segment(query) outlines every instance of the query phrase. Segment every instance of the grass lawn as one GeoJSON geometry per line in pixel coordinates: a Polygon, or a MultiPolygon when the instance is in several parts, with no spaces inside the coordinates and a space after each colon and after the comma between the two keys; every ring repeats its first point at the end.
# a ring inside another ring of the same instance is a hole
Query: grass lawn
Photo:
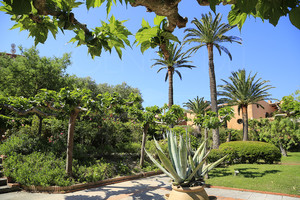
{"type": "Polygon", "coordinates": [[[288,156],[286,157],[282,157],[281,162],[283,164],[300,164],[300,152],[288,152],[288,156]]]}
{"type": "Polygon", "coordinates": [[[289,157],[282,159],[282,164],[241,164],[234,165],[222,168],[216,168],[212,170],[209,174],[210,178],[206,180],[206,184],[217,186],[221,186],[246,189],[290,194],[300,195],[300,154],[299,152],[297,153],[289,153],[289,157]],[[240,173],[236,176],[234,176],[234,171],[238,170],[240,173]],[[287,165],[292,163],[293,164],[299,164],[299,165],[287,165]]]}

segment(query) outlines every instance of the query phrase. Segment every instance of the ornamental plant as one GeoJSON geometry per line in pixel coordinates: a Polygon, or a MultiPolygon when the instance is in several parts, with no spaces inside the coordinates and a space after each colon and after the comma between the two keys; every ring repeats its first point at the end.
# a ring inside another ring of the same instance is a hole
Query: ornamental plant
{"type": "Polygon", "coordinates": [[[156,150],[161,163],[157,161],[146,151],[147,154],[152,161],[167,175],[172,179],[172,184],[175,186],[190,187],[194,186],[203,185],[203,176],[226,159],[226,155],[213,163],[207,164],[205,162],[209,153],[208,151],[206,154],[205,149],[206,141],[203,142],[195,152],[193,152],[187,138],[184,140],[181,134],[178,141],[176,136],[171,131],[167,133],[169,154],[170,160],[167,156],[162,150],[162,149],[156,140],[154,139],[156,146],[156,150]]]}

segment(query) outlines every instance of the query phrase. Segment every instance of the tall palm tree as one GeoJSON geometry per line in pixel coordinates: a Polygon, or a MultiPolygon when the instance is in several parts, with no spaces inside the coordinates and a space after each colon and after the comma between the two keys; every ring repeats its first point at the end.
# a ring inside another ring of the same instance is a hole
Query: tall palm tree
{"type": "MultiPolygon", "coordinates": [[[[211,98],[211,103],[212,111],[217,113],[218,108],[217,107],[217,98],[216,81],[214,68],[213,53],[213,47],[216,47],[221,56],[221,51],[225,52],[229,57],[232,61],[232,57],[228,49],[220,44],[226,42],[231,42],[229,43],[235,42],[241,44],[241,38],[234,36],[228,36],[224,35],[230,30],[235,27],[221,22],[222,16],[218,13],[214,19],[211,13],[207,14],[202,14],[202,18],[199,20],[195,18],[192,22],[197,28],[189,28],[184,31],[189,33],[184,37],[185,43],[196,43],[196,45],[188,50],[192,53],[198,51],[201,47],[206,46],[208,51],[209,65],[210,90],[211,98]]],[[[216,149],[219,147],[219,133],[218,129],[213,129],[213,148],[216,149]]]]}
{"type": "MultiPolygon", "coordinates": [[[[202,114],[203,116],[208,109],[209,109],[210,103],[210,102],[204,100],[204,97],[199,98],[198,95],[197,97],[192,100],[190,99],[189,98],[188,102],[184,103],[184,107],[186,107],[193,112],[196,116],[202,114]]],[[[198,126],[198,130],[200,134],[201,132],[201,126],[198,126]]]]}
{"type": "Polygon", "coordinates": [[[165,58],[164,53],[160,52],[158,52],[161,58],[159,59],[154,59],[156,62],[150,67],[158,66],[162,66],[162,67],[158,69],[157,73],[164,69],[168,70],[167,71],[165,78],[166,82],[169,78],[169,98],[168,105],[170,108],[173,104],[173,76],[175,72],[177,73],[181,80],[182,80],[182,78],[181,73],[177,70],[180,68],[187,68],[191,69],[195,67],[196,66],[186,64],[192,62],[190,61],[186,60],[190,58],[190,55],[186,55],[186,53],[182,52],[182,46],[178,48],[178,44],[175,45],[174,43],[169,43],[167,47],[167,49],[169,53],[167,58],[165,58]]]}
{"type": "Polygon", "coordinates": [[[204,100],[204,97],[199,98],[198,95],[197,97],[192,100],[190,99],[189,98],[188,102],[184,103],[184,107],[186,107],[194,113],[197,114],[204,114],[209,107],[210,103],[210,102],[204,100]]]}
{"type": "Polygon", "coordinates": [[[242,109],[243,129],[243,141],[248,141],[248,105],[255,104],[259,107],[264,107],[257,102],[264,100],[269,100],[270,94],[268,93],[268,89],[275,88],[270,85],[266,85],[269,81],[265,80],[261,80],[261,78],[256,79],[257,73],[253,76],[251,76],[251,71],[247,77],[245,69],[236,71],[231,73],[233,74],[229,77],[230,82],[222,79],[225,84],[220,86],[221,90],[218,95],[225,97],[224,98],[228,103],[230,105],[238,105],[238,114],[242,109]]]}

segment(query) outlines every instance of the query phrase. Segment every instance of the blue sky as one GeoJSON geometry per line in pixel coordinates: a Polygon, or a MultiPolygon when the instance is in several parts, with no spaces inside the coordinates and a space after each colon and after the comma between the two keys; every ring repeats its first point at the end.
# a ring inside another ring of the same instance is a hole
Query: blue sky
{"type": "MultiPolygon", "coordinates": [[[[232,62],[225,53],[220,56],[216,50],[214,55],[215,69],[217,84],[222,84],[221,79],[227,79],[233,71],[244,68],[249,72],[258,73],[258,76],[265,80],[270,80],[270,84],[276,88],[269,90],[273,98],[279,99],[294,92],[300,88],[300,31],[292,25],[287,17],[282,17],[275,28],[265,20],[264,24],[260,19],[248,18],[245,23],[241,32],[237,29],[231,30],[228,35],[240,36],[243,40],[243,44],[224,44],[230,51],[233,57],[232,62]]],[[[74,74],[80,77],[85,77],[89,76],[98,83],[107,83],[113,85],[125,82],[133,87],[139,88],[143,96],[144,101],[143,106],[149,106],[156,105],[161,106],[168,101],[168,83],[164,81],[165,71],[156,74],[158,68],[149,68],[155,62],[151,59],[157,58],[156,50],[150,49],[142,54],[139,47],[127,48],[123,52],[123,57],[121,61],[115,52],[111,54],[104,52],[93,60],[87,53],[87,48],[83,46],[77,48],[75,44],[67,42],[75,35],[70,31],[65,31],[65,34],[59,33],[55,41],[50,34],[46,43],[37,45],[41,56],[51,57],[55,56],[59,57],[66,52],[72,52],[72,65],[66,70],[70,74],[74,74]]],[[[190,59],[197,68],[191,69],[181,69],[182,82],[175,73],[174,80],[174,103],[179,105],[198,96],[210,100],[209,86],[207,49],[203,47],[190,59]]],[[[34,43],[33,39],[28,37],[28,31],[9,30],[13,25],[9,16],[0,11],[0,52],[10,52],[11,44],[21,45],[26,48],[30,48],[34,43]]],[[[119,5],[111,10],[118,20],[128,20],[125,24],[133,34],[139,29],[143,18],[153,24],[154,13],[148,13],[144,7],[128,8],[119,5]]],[[[92,9],[88,11],[84,8],[74,10],[75,16],[80,22],[87,24],[89,29],[100,25],[100,20],[107,21],[105,10],[105,5],[101,8],[92,9]]],[[[184,17],[188,17],[189,21],[186,27],[195,28],[190,22],[195,17],[200,19],[202,14],[210,11],[208,7],[199,6],[196,1],[186,0],[179,4],[179,13],[184,17]]],[[[216,11],[223,14],[223,21],[227,23],[227,16],[230,6],[219,6],[216,11]]],[[[174,34],[182,41],[184,35],[184,29],[175,29],[174,34]]],[[[134,42],[134,36],[130,36],[130,42],[134,42]]],[[[192,46],[187,46],[186,49],[192,46]]]]}

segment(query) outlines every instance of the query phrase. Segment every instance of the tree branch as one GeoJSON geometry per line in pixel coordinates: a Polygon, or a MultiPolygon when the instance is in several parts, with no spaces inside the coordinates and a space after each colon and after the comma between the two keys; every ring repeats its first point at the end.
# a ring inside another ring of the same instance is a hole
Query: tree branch
{"type": "Polygon", "coordinates": [[[25,110],[21,110],[14,107],[10,105],[6,104],[3,105],[6,107],[10,110],[18,114],[19,115],[26,115],[30,113],[35,113],[41,116],[46,117],[52,116],[56,116],[56,114],[47,113],[43,112],[35,107],[30,108],[25,110]]]}
{"type": "Polygon", "coordinates": [[[157,15],[162,16],[166,16],[168,19],[169,23],[167,27],[165,27],[167,31],[173,32],[176,27],[182,28],[185,27],[187,22],[188,22],[187,18],[184,18],[178,14],[178,3],[182,0],[163,0],[165,1],[157,0],[137,0],[135,1],[130,3],[132,7],[143,6],[147,8],[147,12],[155,12],[157,15]]]}

